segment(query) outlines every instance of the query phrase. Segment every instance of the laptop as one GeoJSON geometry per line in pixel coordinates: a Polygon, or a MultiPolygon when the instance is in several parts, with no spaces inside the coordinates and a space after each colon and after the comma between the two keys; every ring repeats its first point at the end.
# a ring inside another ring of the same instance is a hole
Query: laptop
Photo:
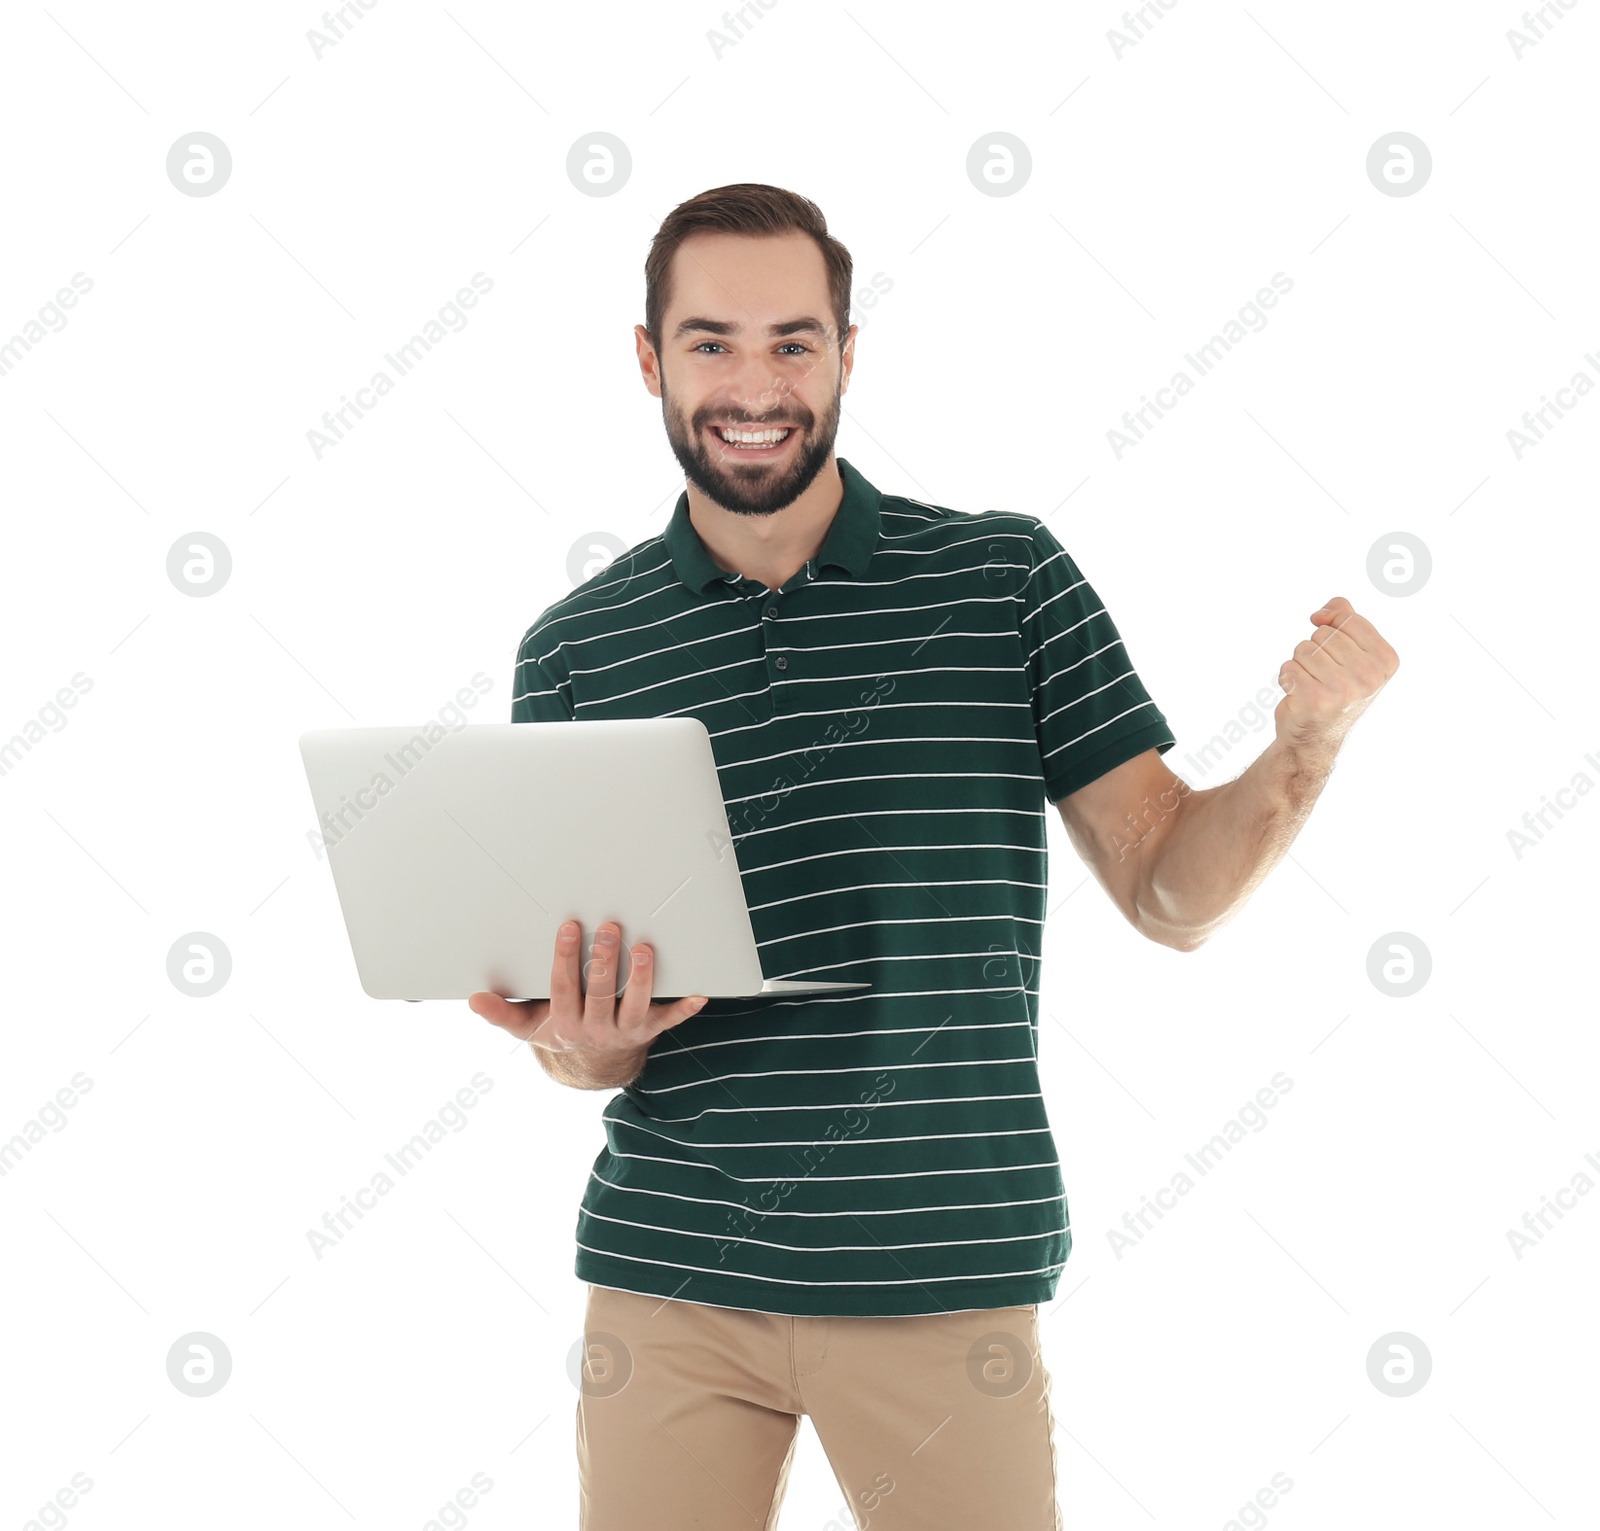
{"type": "Polygon", "coordinates": [[[312,843],[329,864],[362,989],[378,999],[461,999],[482,990],[517,999],[549,998],[557,928],[570,917],[580,921],[584,963],[599,923],[618,920],[622,936],[616,993],[629,981],[631,944],[649,943],[656,959],[652,998],[824,994],[868,988],[868,983],[765,978],[762,971],[708,732],[696,717],[611,720],[344,728],[306,732],[298,739],[319,826],[312,843]]]}

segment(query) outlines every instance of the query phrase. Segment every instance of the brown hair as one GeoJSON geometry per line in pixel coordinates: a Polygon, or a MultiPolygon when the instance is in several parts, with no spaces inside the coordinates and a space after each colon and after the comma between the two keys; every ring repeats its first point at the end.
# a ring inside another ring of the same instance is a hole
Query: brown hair
{"type": "Polygon", "coordinates": [[[760,237],[798,231],[812,236],[823,254],[837,329],[836,342],[842,347],[849,322],[852,258],[844,245],[829,234],[821,209],[809,199],[779,187],[757,183],[740,183],[707,190],[673,208],[655,234],[646,261],[646,331],[659,353],[661,324],[670,296],[670,264],[678,243],[694,233],[712,230],[760,237]]]}

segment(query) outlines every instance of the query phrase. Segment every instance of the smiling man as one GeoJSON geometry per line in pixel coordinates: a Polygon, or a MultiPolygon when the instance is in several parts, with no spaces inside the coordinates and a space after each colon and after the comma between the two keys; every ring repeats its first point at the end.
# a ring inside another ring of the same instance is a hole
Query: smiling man
{"type": "Polygon", "coordinates": [[[578,1217],[576,1275],[589,1286],[577,1443],[585,1530],[773,1527],[803,1415],[809,1415],[858,1524],[878,1531],[1060,1526],[1053,1430],[1036,1306],[1054,1296],[1070,1247],[1066,1196],[1037,1071],[1039,967],[1046,903],[1046,804],[1056,805],[1074,847],[1134,929],[1170,949],[1193,951],[1235,913],[1288,847],[1325,783],[1345,733],[1398,666],[1392,648],[1338,596],[1310,614],[1311,632],[1282,664],[1274,740],[1235,782],[1196,792],[1162,762],[1175,740],[1102,601],[1050,529],[1021,511],[962,512],[882,491],[833,450],[857,336],[849,321],[851,259],[810,201],[772,186],[741,184],[708,191],[672,210],[650,248],[637,358],[687,482],[668,525],[548,608],[518,650],[512,721],[694,715],[708,727],[765,975],[867,981],[871,988],[831,996],[653,1003],[648,948],[637,947],[625,992],[614,994],[621,931],[601,926],[580,996],[578,931],[562,936],[548,1001],[473,995],[473,1010],[531,1043],[552,1078],[577,1088],[616,1090],[578,1217]]]}

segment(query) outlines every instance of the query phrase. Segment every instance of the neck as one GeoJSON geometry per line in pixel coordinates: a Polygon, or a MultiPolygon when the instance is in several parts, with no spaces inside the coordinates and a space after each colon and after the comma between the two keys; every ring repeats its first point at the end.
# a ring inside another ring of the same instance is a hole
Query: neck
{"type": "Polygon", "coordinates": [[[770,590],[778,590],[818,553],[842,501],[844,487],[834,454],[830,454],[821,471],[800,496],[770,515],[745,515],[723,509],[692,484],[687,485],[690,521],[717,567],[762,581],[770,590]]]}

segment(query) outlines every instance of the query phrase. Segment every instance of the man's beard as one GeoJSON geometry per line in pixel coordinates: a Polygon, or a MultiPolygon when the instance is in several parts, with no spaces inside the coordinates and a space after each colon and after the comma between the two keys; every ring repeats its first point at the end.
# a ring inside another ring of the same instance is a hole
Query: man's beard
{"type": "Polygon", "coordinates": [[[725,413],[710,408],[700,411],[686,433],[678,412],[673,408],[663,378],[661,395],[664,422],[671,447],[688,481],[721,508],[743,515],[771,515],[791,504],[812,484],[833,451],[840,414],[840,395],[835,393],[831,407],[820,423],[808,408],[792,398],[786,407],[775,411],[777,419],[744,425],[745,430],[789,425],[803,431],[802,441],[786,463],[740,465],[736,460],[740,449],[728,444],[720,448],[708,444],[710,423],[725,421],[725,413]]]}

